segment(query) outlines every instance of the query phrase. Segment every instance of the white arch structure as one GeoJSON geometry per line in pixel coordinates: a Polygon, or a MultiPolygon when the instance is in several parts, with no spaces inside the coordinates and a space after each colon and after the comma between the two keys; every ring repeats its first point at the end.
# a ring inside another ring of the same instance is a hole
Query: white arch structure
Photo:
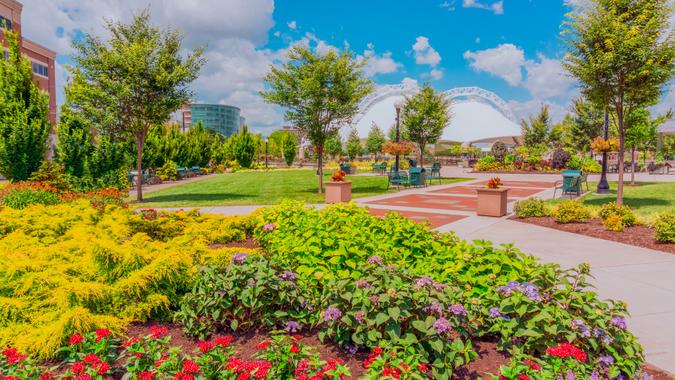
{"type": "MultiPolygon", "coordinates": [[[[515,116],[506,102],[494,93],[479,87],[458,87],[443,92],[452,100],[452,109],[453,117],[450,124],[445,130],[441,139],[448,141],[469,142],[501,137],[520,136],[520,128],[516,122],[515,116]]],[[[392,124],[395,118],[394,104],[405,97],[413,94],[418,91],[418,86],[409,86],[399,84],[381,86],[361,101],[358,114],[354,117],[352,125],[356,127],[361,137],[365,137],[373,121],[386,131],[392,124]]]]}

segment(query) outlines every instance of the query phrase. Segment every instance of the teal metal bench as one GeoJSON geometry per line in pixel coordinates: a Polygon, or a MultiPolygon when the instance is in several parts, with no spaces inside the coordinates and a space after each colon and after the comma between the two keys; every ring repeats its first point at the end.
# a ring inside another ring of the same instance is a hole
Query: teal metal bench
{"type": "Polygon", "coordinates": [[[398,190],[402,186],[406,187],[410,186],[410,177],[406,171],[394,171],[392,170],[388,172],[388,181],[387,190],[391,186],[396,186],[398,190]]]}
{"type": "Polygon", "coordinates": [[[187,168],[182,167],[178,167],[180,168],[177,168],[177,175],[179,179],[182,179],[187,177],[188,176],[188,172],[187,168]]]}
{"type": "Polygon", "coordinates": [[[583,174],[580,170],[563,170],[562,173],[563,178],[562,181],[557,181],[555,184],[554,193],[553,197],[555,198],[556,192],[561,189],[561,195],[571,195],[573,194],[577,196],[581,195],[582,188],[582,184],[585,180],[587,189],[588,190],[587,176],[583,174]]]}
{"type": "Polygon", "coordinates": [[[196,175],[200,175],[202,174],[201,169],[199,166],[192,166],[190,169],[190,171],[196,175]]]}

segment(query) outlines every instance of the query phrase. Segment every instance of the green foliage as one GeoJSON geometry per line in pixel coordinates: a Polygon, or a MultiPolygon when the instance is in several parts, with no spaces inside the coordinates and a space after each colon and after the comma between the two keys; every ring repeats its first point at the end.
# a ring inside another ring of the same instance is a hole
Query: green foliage
{"type": "Polygon", "coordinates": [[[571,154],[567,151],[561,148],[557,148],[559,149],[554,150],[552,154],[551,161],[551,168],[556,169],[564,169],[571,158],[571,154]]]}
{"type": "Polygon", "coordinates": [[[618,232],[622,232],[626,226],[623,222],[620,216],[616,214],[612,214],[602,220],[602,224],[605,230],[618,232]]]}
{"type": "Polygon", "coordinates": [[[183,138],[183,142],[186,147],[187,154],[184,162],[176,162],[185,167],[189,167],[193,166],[206,167],[211,160],[214,136],[205,128],[200,119],[197,123],[190,128],[187,133],[182,134],[183,138]]]}
{"type": "Polygon", "coordinates": [[[449,124],[451,117],[449,110],[451,102],[444,93],[436,92],[430,84],[425,84],[418,93],[410,97],[406,97],[405,104],[401,112],[401,123],[409,140],[416,143],[418,146],[420,157],[419,165],[423,167],[424,159],[424,152],[427,144],[435,144],[440,138],[445,127],[449,124]]]}
{"type": "Polygon", "coordinates": [[[341,345],[354,344],[360,347],[375,347],[382,344],[409,346],[422,355],[424,362],[433,364],[433,373],[436,378],[449,378],[453,369],[467,363],[477,356],[473,350],[469,338],[470,323],[472,319],[462,304],[461,293],[458,289],[438,283],[427,277],[416,278],[405,272],[400,272],[394,268],[384,266],[379,257],[370,257],[370,264],[363,262],[364,272],[363,276],[357,280],[352,279],[328,281],[327,287],[331,290],[328,306],[323,313],[326,326],[318,336],[330,338],[341,345]]]}
{"type": "Polygon", "coordinates": [[[577,200],[563,200],[552,210],[552,215],[555,221],[559,223],[584,222],[591,218],[590,212],[587,207],[577,200]]]}
{"type": "Polygon", "coordinates": [[[177,164],[170,160],[165,162],[163,166],[157,169],[156,173],[160,178],[163,181],[169,180],[174,181],[178,178],[178,171],[177,173],[178,168],[177,164]]]}
{"type": "Polygon", "coordinates": [[[566,119],[563,124],[566,127],[564,131],[564,139],[573,149],[584,154],[590,150],[590,146],[593,139],[603,134],[604,117],[603,110],[598,108],[581,96],[573,101],[572,108],[572,115],[570,120],[566,119]]]}
{"type": "Polygon", "coordinates": [[[61,109],[61,114],[57,130],[57,139],[55,153],[55,159],[64,165],[66,173],[78,177],[83,177],[85,174],[86,161],[94,149],[88,124],[82,118],[79,114],[72,112],[68,106],[64,105],[61,109]]]}
{"type": "Polygon", "coordinates": [[[329,155],[333,157],[340,157],[343,153],[343,147],[341,139],[339,133],[336,133],[325,140],[325,152],[329,155]]]}
{"type": "Polygon", "coordinates": [[[184,297],[180,305],[180,311],[175,314],[174,319],[181,324],[187,334],[203,338],[223,328],[234,330],[247,330],[264,326],[270,328],[282,328],[290,321],[298,323],[298,330],[303,326],[314,326],[319,318],[312,310],[319,307],[316,303],[319,299],[316,288],[309,287],[297,280],[296,274],[284,269],[277,263],[260,256],[251,256],[240,253],[233,256],[234,264],[221,269],[208,268],[202,271],[191,292],[184,297]]]}
{"type": "Polygon", "coordinates": [[[372,91],[372,82],[366,78],[362,69],[364,62],[354,58],[352,53],[345,51],[339,54],[333,51],[323,54],[312,51],[308,48],[297,46],[292,48],[287,56],[288,60],[280,67],[272,66],[265,80],[269,86],[269,91],[264,91],[260,94],[266,101],[286,108],[285,120],[298,127],[316,148],[319,163],[318,167],[319,193],[322,193],[323,173],[323,155],[326,140],[338,132],[341,126],[349,122],[358,111],[358,105],[362,98],[372,91]]]}
{"type": "Polygon", "coordinates": [[[609,228],[606,229],[615,230],[623,230],[623,227],[629,227],[637,224],[637,215],[626,205],[618,205],[614,202],[609,202],[601,207],[599,214],[600,217],[603,221],[603,225],[607,223],[606,227],[611,226],[615,229],[609,228]],[[619,228],[618,224],[622,224],[619,228]]]}
{"type": "Polygon", "coordinates": [[[20,189],[14,190],[2,196],[0,200],[0,204],[10,208],[19,210],[32,205],[52,205],[60,203],[60,198],[55,192],[39,189],[34,189],[28,188],[26,189],[20,189]]]}
{"type": "Polygon", "coordinates": [[[481,171],[493,171],[501,169],[503,166],[495,157],[491,155],[487,155],[480,158],[476,164],[475,163],[474,169],[481,171]]]}
{"type": "Polygon", "coordinates": [[[600,173],[602,168],[600,164],[594,159],[590,157],[584,157],[580,159],[576,156],[573,155],[567,163],[567,168],[575,170],[581,170],[586,173],[600,173]]]}
{"type": "Polygon", "coordinates": [[[51,126],[48,120],[48,97],[33,81],[33,75],[30,61],[22,55],[18,35],[14,32],[3,30],[4,36],[8,47],[7,51],[8,55],[6,59],[0,59],[0,126],[0,174],[10,180],[17,181],[26,180],[39,166],[47,151],[47,143],[51,126]]]}
{"type": "Polygon", "coordinates": [[[254,139],[252,135],[248,130],[248,126],[244,125],[241,130],[241,131],[231,137],[232,141],[233,156],[242,168],[250,168],[255,158],[255,153],[256,147],[254,139]]]}
{"type": "Polygon", "coordinates": [[[283,145],[281,150],[285,161],[288,167],[291,167],[298,152],[299,146],[296,136],[292,133],[289,132],[283,135],[282,141],[283,145]]]}
{"type": "Polygon", "coordinates": [[[538,115],[529,118],[529,122],[521,119],[521,130],[525,147],[531,147],[541,145],[545,145],[548,141],[549,131],[551,126],[551,122],[549,114],[549,109],[546,104],[542,104],[541,109],[538,115]]]}
{"type": "Polygon", "coordinates": [[[508,153],[508,149],[504,143],[500,141],[496,141],[492,146],[491,149],[491,153],[498,162],[503,163],[506,155],[508,153]]]}
{"type": "Polygon", "coordinates": [[[661,242],[670,243],[675,243],[675,212],[671,211],[667,211],[658,215],[654,223],[654,228],[656,231],[656,240],[661,242]]]}
{"type": "Polygon", "coordinates": [[[383,131],[378,125],[373,122],[368,134],[366,141],[366,150],[369,154],[377,155],[382,152],[382,147],[386,141],[386,138],[383,131]]]}
{"type": "Polygon", "coordinates": [[[127,155],[127,150],[123,143],[112,141],[110,137],[102,134],[99,138],[91,156],[88,159],[86,163],[86,173],[93,178],[101,178],[112,173],[117,174],[121,169],[126,167],[129,163],[129,159],[127,155]]]}
{"type": "Polygon", "coordinates": [[[360,138],[356,129],[352,128],[349,133],[346,144],[347,153],[350,159],[352,160],[361,155],[363,151],[363,147],[361,145],[360,138]]]}
{"type": "MultiPolygon", "coordinates": [[[[152,26],[148,10],[134,16],[130,23],[107,21],[105,26],[108,32],[109,40],[86,34],[74,43],[75,53],[72,57],[75,65],[69,68],[72,78],[67,91],[69,99],[82,115],[104,134],[135,143],[137,157],[136,168],[139,174],[142,170],[143,147],[150,128],[165,122],[172,113],[192,97],[190,83],[196,79],[204,62],[201,47],[185,57],[182,53],[182,35],[174,30],[163,31],[152,26]]],[[[142,176],[138,175],[137,186],[137,199],[142,202],[142,176]]]]}
{"type": "Polygon", "coordinates": [[[538,198],[529,198],[525,200],[517,201],[514,206],[514,211],[518,217],[522,218],[537,217],[544,217],[549,215],[550,213],[544,201],[538,198]]]}

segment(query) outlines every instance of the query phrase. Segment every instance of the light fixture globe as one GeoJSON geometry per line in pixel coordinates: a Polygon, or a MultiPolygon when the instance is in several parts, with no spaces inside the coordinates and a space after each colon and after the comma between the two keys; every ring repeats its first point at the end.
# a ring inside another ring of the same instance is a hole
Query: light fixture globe
{"type": "Polygon", "coordinates": [[[397,111],[399,111],[404,107],[405,103],[403,100],[399,100],[394,103],[394,106],[397,111]]]}

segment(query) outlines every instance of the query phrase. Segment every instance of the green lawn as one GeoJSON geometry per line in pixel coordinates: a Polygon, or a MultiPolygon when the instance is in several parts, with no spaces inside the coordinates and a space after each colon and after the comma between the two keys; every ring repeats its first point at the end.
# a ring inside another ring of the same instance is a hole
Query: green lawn
{"type": "MultiPolygon", "coordinates": [[[[317,195],[318,180],[313,170],[305,169],[288,171],[248,172],[214,175],[202,180],[175,186],[160,190],[145,193],[143,207],[194,207],[242,205],[269,205],[276,204],[285,199],[297,200],[309,203],[323,203],[323,195],[317,195]]],[[[387,176],[348,176],[352,182],[352,192],[354,198],[364,197],[387,193],[387,176]]],[[[445,178],[442,183],[450,183],[468,180],[463,178],[445,178]]],[[[330,180],[330,176],[326,175],[325,180],[330,180]]]]}
{"type": "MultiPolygon", "coordinates": [[[[628,181],[624,185],[624,203],[628,205],[636,211],[641,217],[646,217],[652,214],[675,208],[675,182],[668,183],[650,182],[636,182],[636,186],[630,186],[628,181]]],[[[617,182],[610,182],[610,186],[611,194],[605,195],[597,195],[593,193],[596,189],[597,183],[589,183],[590,192],[583,196],[581,200],[585,205],[594,206],[599,206],[616,200],[616,194],[617,182]]],[[[553,203],[558,202],[557,198],[553,203]]]]}

